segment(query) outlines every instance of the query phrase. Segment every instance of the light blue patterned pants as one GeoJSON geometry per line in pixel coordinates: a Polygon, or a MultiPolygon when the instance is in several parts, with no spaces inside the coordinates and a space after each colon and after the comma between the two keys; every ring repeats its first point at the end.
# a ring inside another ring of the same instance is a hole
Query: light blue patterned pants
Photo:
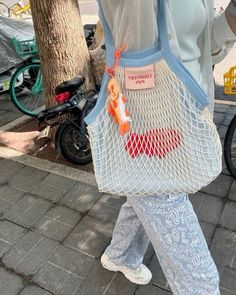
{"type": "Polygon", "coordinates": [[[105,252],[111,260],[118,264],[125,265],[132,268],[137,268],[142,262],[150,240],[155,250],[161,266],[174,295],[219,295],[219,277],[217,269],[209,251],[197,218],[187,195],[183,194],[178,196],[164,197],[151,196],[149,197],[129,197],[127,201],[121,208],[119,216],[113,233],[113,237],[111,243],[107,248],[105,252]]]}

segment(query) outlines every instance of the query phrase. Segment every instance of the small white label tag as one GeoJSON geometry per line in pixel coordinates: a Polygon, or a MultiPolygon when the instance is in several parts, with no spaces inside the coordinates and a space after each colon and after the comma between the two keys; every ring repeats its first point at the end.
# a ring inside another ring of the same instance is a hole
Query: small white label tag
{"type": "Polygon", "coordinates": [[[155,81],[154,76],[155,78],[154,69],[154,65],[148,65],[148,66],[133,68],[125,68],[125,81],[126,89],[134,90],[141,89],[145,89],[154,88],[155,86],[155,81]]]}

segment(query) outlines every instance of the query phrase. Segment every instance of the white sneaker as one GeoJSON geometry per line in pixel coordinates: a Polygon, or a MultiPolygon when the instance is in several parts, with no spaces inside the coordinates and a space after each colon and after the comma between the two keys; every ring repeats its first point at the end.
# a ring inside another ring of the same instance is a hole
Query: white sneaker
{"type": "Polygon", "coordinates": [[[106,254],[104,253],[101,258],[101,263],[103,267],[110,271],[118,272],[116,271],[118,271],[123,273],[127,279],[134,283],[138,285],[143,285],[147,284],[151,281],[152,277],[152,274],[148,268],[143,264],[140,265],[137,269],[133,269],[126,266],[118,265],[112,262],[106,254]]]}

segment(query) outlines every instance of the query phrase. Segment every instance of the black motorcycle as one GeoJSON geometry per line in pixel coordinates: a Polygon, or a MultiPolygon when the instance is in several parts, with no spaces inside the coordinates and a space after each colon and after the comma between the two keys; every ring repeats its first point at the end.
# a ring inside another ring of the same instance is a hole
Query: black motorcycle
{"type": "Polygon", "coordinates": [[[55,90],[56,95],[55,100],[60,103],[53,107],[47,109],[39,113],[38,117],[39,125],[39,130],[43,130],[45,127],[49,126],[53,127],[58,126],[55,138],[56,148],[58,156],[62,154],[65,158],[74,163],[82,165],[90,163],[92,160],[91,150],[85,122],[84,119],[95,106],[98,96],[96,91],[92,90],[85,93],[80,89],[81,85],[85,82],[85,78],[81,76],[77,76],[71,80],[61,83],[55,90]]]}

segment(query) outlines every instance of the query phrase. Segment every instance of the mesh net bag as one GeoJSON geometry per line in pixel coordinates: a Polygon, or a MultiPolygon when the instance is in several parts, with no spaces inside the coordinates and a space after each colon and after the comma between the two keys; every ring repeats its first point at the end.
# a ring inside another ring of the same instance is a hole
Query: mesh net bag
{"type": "MultiPolygon", "coordinates": [[[[222,152],[220,139],[210,113],[206,107],[208,102],[206,95],[178,61],[171,55],[168,45],[167,31],[165,19],[165,7],[163,1],[159,1],[158,19],[161,47],[166,50],[162,52],[160,48],[151,53],[128,53],[121,55],[119,62],[112,60],[116,67],[112,77],[105,75],[96,107],[86,119],[88,128],[93,156],[96,180],[100,191],[129,196],[166,195],[174,195],[182,192],[193,193],[210,183],[221,171],[221,160],[222,152]],[[130,87],[127,81],[127,68],[133,70],[134,81],[141,81],[148,77],[146,67],[149,63],[153,69],[153,85],[137,89],[130,87]],[[114,93],[115,101],[110,99],[114,93]]],[[[113,46],[109,43],[109,32],[104,20],[108,48],[113,46]]],[[[113,56],[108,52],[108,61],[110,65],[109,56],[113,56]]]]}

